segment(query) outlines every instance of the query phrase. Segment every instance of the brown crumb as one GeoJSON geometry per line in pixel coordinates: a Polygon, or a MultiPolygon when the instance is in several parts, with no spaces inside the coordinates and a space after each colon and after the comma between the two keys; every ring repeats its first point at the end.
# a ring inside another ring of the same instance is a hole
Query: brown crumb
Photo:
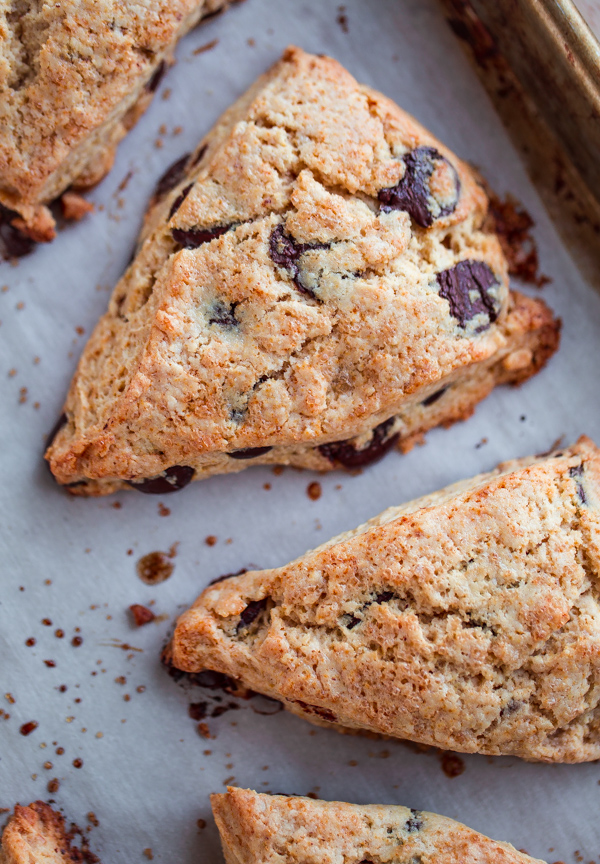
{"type": "Polygon", "coordinates": [[[119,184],[116,191],[124,191],[127,187],[130,181],[133,176],[133,170],[130,170],[119,184]]]}
{"type": "Polygon", "coordinates": [[[153,860],[153,853],[151,848],[145,848],[143,851],[144,856],[149,860],[153,860]]]}
{"type": "Polygon", "coordinates": [[[341,26],[342,32],[347,33],[349,32],[348,22],[348,18],[345,12],[345,6],[341,4],[338,8],[338,14],[336,18],[337,23],[341,26]]]}
{"type": "Polygon", "coordinates": [[[154,620],[156,616],[150,609],[140,604],[132,604],[129,608],[133,618],[134,625],[138,627],[144,626],[154,620]]]}
{"type": "Polygon", "coordinates": [[[62,216],[68,221],[79,221],[86,215],[94,210],[94,206],[92,202],[87,201],[84,197],[74,192],[70,191],[63,193],[61,200],[62,216]]]}
{"type": "Polygon", "coordinates": [[[167,559],[174,557],[171,552],[167,553],[158,551],[149,553],[138,560],[136,567],[139,578],[145,583],[151,585],[157,584],[167,580],[172,574],[175,566],[167,559]]]}
{"type": "Polygon", "coordinates": [[[218,43],[219,39],[213,39],[213,40],[193,50],[192,55],[196,56],[203,53],[208,51],[215,47],[218,43]]]}
{"type": "Polygon", "coordinates": [[[270,483],[266,483],[264,484],[263,485],[263,489],[267,491],[271,490],[272,487],[270,483]]]}
{"type": "Polygon", "coordinates": [[[60,787],[60,783],[58,778],[53,778],[48,782],[47,787],[48,792],[52,793],[56,793],[60,787]]]}
{"type": "Polygon", "coordinates": [[[284,470],[284,466],[278,465],[277,465],[273,467],[272,471],[275,476],[279,476],[283,474],[284,470]]]}
{"type": "Polygon", "coordinates": [[[309,483],[306,491],[309,498],[314,501],[318,500],[321,496],[322,490],[320,483],[316,481],[309,483]]]}
{"type": "Polygon", "coordinates": [[[162,100],[166,101],[171,97],[172,93],[172,89],[171,88],[167,88],[163,91],[162,96],[162,100]]]}
{"type": "Polygon", "coordinates": [[[217,542],[217,537],[213,535],[210,535],[205,538],[205,543],[210,547],[214,546],[217,542]]]}
{"type": "Polygon", "coordinates": [[[198,831],[200,832],[204,830],[207,824],[205,820],[200,818],[201,819],[198,819],[196,825],[197,823],[198,831]]]}
{"type": "Polygon", "coordinates": [[[158,506],[158,510],[159,516],[164,517],[168,517],[171,513],[171,512],[170,508],[166,507],[162,502],[159,502],[158,506]]]}
{"type": "Polygon", "coordinates": [[[96,815],[93,811],[91,811],[87,813],[87,817],[86,817],[89,822],[96,827],[98,827],[99,823],[99,821],[96,815]]]}
{"type": "Polygon", "coordinates": [[[450,778],[454,778],[459,776],[465,771],[465,764],[461,757],[454,753],[448,752],[441,753],[441,767],[445,774],[450,778]]]}
{"type": "Polygon", "coordinates": [[[251,38],[248,38],[247,41],[248,46],[250,47],[254,47],[256,43],[255,44],[255,39],[251,38]]]}
{"type": "Polygon", "coordinates": [[[197,726],[197,731],[202,737],[206,739],[210,739],[214,737],[210,733],[208,725],[204,722],[200,722],[197,726]]]}

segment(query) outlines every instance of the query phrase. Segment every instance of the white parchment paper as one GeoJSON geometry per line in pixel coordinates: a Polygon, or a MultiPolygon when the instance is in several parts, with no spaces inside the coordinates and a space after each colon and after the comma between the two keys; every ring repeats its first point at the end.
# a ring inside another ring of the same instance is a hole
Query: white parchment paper
{"type": "Polygon", "coordinates": [[[146,861],[142,850],[151,849],[155,861],[185,864],[223,860],[207,797],[226,783],[366,803],[400,803],[445,814],[551,862],[592,861],[600,851],[600,770],[598,765],[558,766],[527,764],[511,758],[463,757],[465,772],[449,779],[434,751],[419,753],[400,743],[373,741],[317,729],[284,713],[264,717],[252,701],[207,722],[212,737],[204,740],[187,714],[187,702],[205,699],[203,693],[187,693],[166,676],[158,654],[176,615],[212,578],[248,565],[276,566],[393,505],[491,467],[500,460],[542,451],[563,434],[568,443],[584,432],[599,440],[600,297],[584,282],[549,221],[500,122],[434,0],[346,0],[347,33],[340,24],[336,0],[248,0],[185,38],[178,50],[178,65],[166,75],[151,109],[122,144],[112,173],[91,196],[99,211],[15,266],[0,264],[0,402],[1,479],[0,706],[10,717],[0,716],[0,807],[49,798],[82,826],[91,810],[99,823],[89,836],[103,863],[146,861]],[[131,493],[98,500],[71,499],[53,484],[41,459],[44,436],[55,422],[80,351],[128,259],[153,185],[166,166],[194,146],[222,112],[291,43],[337,57],[357,78],[387,93],[465,158],[478,165],[498,193],[514,192],[534,216],[543,271],[553,278],[542,294],[564,319],[563,346],[546,371],[520,389],[498,389],[467,423],[429,434],[426,445],[405,456],[395,453],[357,477],[250,469],[239,475],[203,481],[165,499],[131,493]],[[167,549],[178,542],[172,578],[150,588],[136,576],[135,562],[146,552],[167,549]],[[134,630],[125,612],[130,604],[150,602],[169,619],[134,630]],[[306,495],[307,484],[318,479],[324,494],[315,502],[306,495]],[[32,719],[40,725],[28,737],[20,736],[19,727],[32,719]],[[216,46],[200,54],[194,50],[218,38],[216,46]],[[56,793],[46,790],[53,777],[60,782],[56,793]],[[84,640],[78,648],[70,643],[76,634],[84,640]],[[171,515],[158,514],[161,500],[171,515]]]}

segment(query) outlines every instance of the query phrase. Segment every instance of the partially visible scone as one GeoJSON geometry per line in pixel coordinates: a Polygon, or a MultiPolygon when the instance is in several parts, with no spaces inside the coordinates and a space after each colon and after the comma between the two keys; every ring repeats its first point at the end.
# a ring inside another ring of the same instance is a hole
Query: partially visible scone
{"type": "MultiPolygon", "coordinates": [[[[112,166],[117,144],[147,107],[172,56],[177,40],[203,17],[222,8],[228,0],[154,0],[142,3],[118,0],[65,0],[61,3],[16,1],[0,3],[0,221],[5,223],[0,239],[6,242],[8,254],[22,254],[27,248],[26,240],[14,233],[15,228],[36,242],[52,240],[55,233],[55,221],[47,205],[69,188],[84,189],[97,184],[112,166]]],[[[67,202],[66,215],[75,216],[72,203],[67,202]]]]}
{"type": "Polygon", "coordinates": [[[284,567],[231,577],[208,587],[192,607],[179,618],[167,659],[178,669],[192,673],[208,668],[240,680],[244,686],[281,701],[287,709],[321,725],[370,731],[448,749],[555,762],[579,762],[600,759],[600,451],[584,437],[576,445],[549,455],[507,463],[489,473],[385,512],[351,532],[335,538],[284,567]]]}
{"type": "Polygon", "coordinates": [[[398,442],[405,449],[427,429],[466,418],[497,383],[519,383],[538,371],[558,346],[559,323],[543,303],[509,291],[505,259],[495,236],[482,230],[488,199],[470,169],[389,99],[357,83],[337,62],[293,48],[224,115],[193,156],[183,159],[163,178],[142,232],[139,249],[84,351],[47,455],[54,476],[76,494],[104,494],[126,487],[163,494],[210,475],[238,471],[250,464],[286,464],[320,470],[365,465],[398,442]]]}
{"type": "Polygon", "coordinates": [[[453,820],[435,814],[399,806],[373,805],[356,805],[335,801],[329,802],[296,796],[270,795],[228,786],[227,793],[211,795],[211,802],[227,864],[359,864],[382,862],[389,864],[413,864],[417,862],[445,864],[540,864],[539,860],[518,851],[508,843],[495,841],[453,820]]]}
{"type": "Polygon", "coordinates": [[[0,864],[98,864],[98,858],[87,849],[87,844],[83,843],[81,849],[72,844],[72,836],[66,829],[64,817],[44,802],[38,801],[26,806],[16,805],[14,813],[3,832],[0,847],[0,864]]]}

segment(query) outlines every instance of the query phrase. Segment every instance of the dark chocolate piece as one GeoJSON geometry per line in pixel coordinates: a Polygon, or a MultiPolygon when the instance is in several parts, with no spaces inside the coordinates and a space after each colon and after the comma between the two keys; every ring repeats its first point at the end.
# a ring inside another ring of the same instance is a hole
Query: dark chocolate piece
{"type": "Polygon", "coordinates": [[[458,320],[459,324],[463,327],[478,314],[482,313],[488,315],[489,323],[479,327],[476,332],[480,332],[486,329],[497,319],[499,310],[499,302],[488,292],[492,287],[498,284],[498,280],[488,265],[484,261],[468,259],[459,262],[452,268],[439,272],[436,277],[439,288],[439,295],[448,301],[450,308],[451,315],[458,320]]]}
{"type": "Polygon", "coordinates": [[[421,811],[416,810],[411,808],[411,812],[412,816],[405,824],[405,830],[409,833],[415,833],[419,831],[423,827],[423,823],[421,818],[421,811]]]}
{"type": "Polygon", "coordinates": [[[266,597],[260,600],[250,602],[240,615],[240,620],[237,626],[237,631],[239,631],[245,627],[247,627],[254,622],[261,612],[265,609],[269,598],[266,597]]]}
{"type": "Polygon", "coordinates": [[[11,224],[12,220],[19,217],[19,214],[0,204],[0,250],[3,259],[8,260],[23,257],[31,253],[36,246],[36,242],[30,237],[11,224]]]}
{"type": "Polygon", "coordinates": [[[321,243],[311,243],[300,244],[292,237],[286,234],[284,224],[279,224],[272,230],[269,241],[269,255],[275,264],[287,270],[297,288],[302,292],[316,299],[313,291],[302,283],[300,274],[299,263],[300,258],[304,253],[313,249],[329,249],[331,244],[321,243]]]}
{"type": "Polygon", "coordinates": [[[62,428],[67,424],[68,420],[66,413],[63,412],[58,419],[52,429],[48,434],[45,441],[45,449],[47,450],[52,444],[54,440],[62,428]]]}
{"type": "Polygon", "coordinates": [[[380,593],[376,595],[376,602],[379,604],[383,603],[388,602],[394,597],[394,593],[391,591],[386,591],[380,593]]]}
{"type": "Polygon", "coordinates": [[[191,190],[193,185],[193,182],[184,188],[174,201],[170,209],[167,221],[169,221],[178,210],[181,206],[184,201],[191,190]]]}
{"type": "Polygon", "coordinates": [[[435,392],[422,401],[422,405],[426,407],[431,405],[438,401],[444,394],[447,391],[448,387],[444,387],[439,390],[435,392]]]}
{"type": "Polygon", "coordinates": [[[227,454],[230,458],[243,460],[256,458],[269,452],[273,447],[268,446],[262,447],[246,448],[233,451],[227,454]]]}
{"type": "Polygon", "coordinates": [[[575,480],[578,496],[582,504],[586,504],[587,500],[584,488],[580,481],[583,476],[584,470],[583,465],[572,466],[569,470],[569,476],[575,480]]]}
{"type": "Polygon", "coordinates": [[[239,323],[235,316],[235,309],[238,303],[234,303],[230,305],[226,305],[221,302],[216,302],[214,305],[212,315],[208,322],[209,324],[216,324],[225,327],[236,327],[239,323]]]}
{"type": "Polygon", "coordinates": [[[138,481],[134,480],[127,480],[128,485],[140,492],[147,494],[168,494],[182,489],[192,481],[195,473],[195,469],[189,466],[181,465],[169,467],[163,474],[156,477],[138,481]]]}
{"type": "Polygon", "coordinates": [[[398,442],[399,432],[387,437],[388,430],[392,427],[395,418],[390,418],[374,428],[370,443],[362,449],[357,449],[347,441],[334,442],[318,446],[320,453],[331,461],[350,469],[364,467],[380,460],[398,442]]]}
{"type": "Polygon", "coordinates": [[[430,227],[436,218],[448,215],[454,211],[458,202],[460,191],[460,182],[455,168],[439,151],[432,147],[420,146],[403,156],[405,167],[404,176],[396,186],[380,190],[378,196],[382,211],[387,212],[394,210],[406,211],[419,226],[426,228],[430,227]],[[445,162],[451,170],[455,183],[455,198],[449,205],[442,207],[436,217],[430,210],[431,195],[429,183],[438,162],[445,162]]]}
{"type": "Polygon", "coordinates": [[[154,198],[157,200],[164,198],[164,196],[178,185],[185,175],[186,167],[191,154],[187,153],[172,164],[163,174],[158,181],[154,193],[154,198]]]}
{"type": "Polygon", "coordinates": [[[248,568],[241,568],[238,572],[232,573],[224,574],[212,580],[207,584],[211,585],[216,584],[230,578],[245,574],[248,570],[248,568]]]}
{"type": "Polygon", "coordinates": [[[337,717],[330,709],[312,705],[300,700],[292,700],[298,705],[307,713],[321,717],[321,718],[330,722],[337,722],[337,717]]]}
{"type": "Polygon", "coordinates": [[[167,66],[164,60],[161,60],[153,74],[145,86],[145,89],[149,92],[153,93],[157,90],[166,71],[167,66]]]}
{"type": "Polygon", "coordinates": [[[212,228],[200,229],[202,228],[184,229],[173,228],[171,232],[174,240],[183,247],[189,249],[196,248],[217,238],[227,232],[233,226],[227,225],[225,226],[216,226],[212,228]]]}

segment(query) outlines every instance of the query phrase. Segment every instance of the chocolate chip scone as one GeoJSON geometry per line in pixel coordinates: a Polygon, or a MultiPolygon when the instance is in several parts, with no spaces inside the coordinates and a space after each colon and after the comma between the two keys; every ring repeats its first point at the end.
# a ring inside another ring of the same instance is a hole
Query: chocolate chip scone
{"type": "Polygon", "coordinates": [[[192,607],[179,618],[166,659],[181,671],[215,670],[281,702],[289,710],[319,724],[374,732],[458,751],[514,755],[533,760],[575,762],[600,759],[600,451],[584,437],[575,446],[549,455],[506,463],[491,472],[385,512],[351,532],[335,538],[284,567],[231,577],[208,587],[192,607]]]}
{"type": "Polygon", "coordinates": [[[229,786],[227,793],[211,795],[211,802],[227,864],[373,864],[380,861],[389,864],[457,864],[532,864],[540,861],[516,850],[511,844],[493,840],[449,818],[400,806],[378,805],[357,805],[334,801],[329,802],[296,796],[271,795],[229,786]]]}
{"type": "Polygon", "coordinates": [[[82,836],[81,848],[73,844],[73,832],[67,830],[63,816],[41,800],[24,807],[17,805],[2,835],[0,846],[0,864],[98,864],[98,858],[89,851],[85,837],[82,836]]]}
{"type": "Polygon", "coordinates": [[[46,455],[56,479],[77,494],[103,494],[127,487],[163,494],[210,475],[241,470],[250,464],[286,464],[320,470],[365,465],[399,442],[405,449],[427,429],[464,419],[497,383],[519,383],[538,371],[558,346],[559,323],[543,303],[508,290],[506,262],[495,236],[482,230],[488,199],[469,168],[387,98],[357,83],[337,62],[292,48],[222,118],[193,155],[180,161],[161,182],[141,236],[139,249],[83,353],[60,420],[46,455]]]}
{"type": "Polygon", "coordinates": [[[30,247],[26,240],[49,241],[55,236],[55,221],[47,205],[69,188],[84,189],[95,185],[111,168],[117,144],[146,109],[171,58],[177,40],[204,16],[221,9],[228,0],[155,0],[143,3],[119,0],[67,0],[61,3],[13,1],[0,3],[0,217],[5,224],[0,233],[9,254],[24,254],[30,247]]]}

